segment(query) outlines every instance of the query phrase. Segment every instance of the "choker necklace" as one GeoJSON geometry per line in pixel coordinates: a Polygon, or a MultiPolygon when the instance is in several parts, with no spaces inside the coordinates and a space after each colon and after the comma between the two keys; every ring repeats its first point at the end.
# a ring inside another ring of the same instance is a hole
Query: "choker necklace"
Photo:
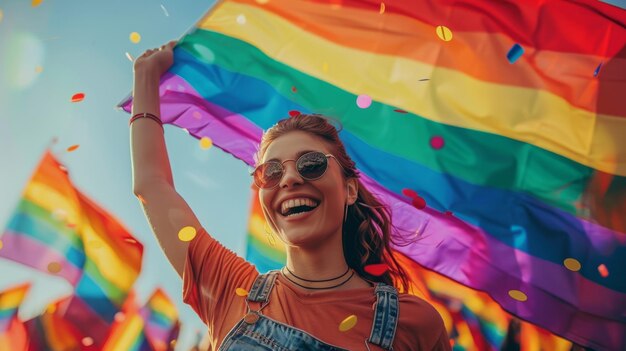
{"type": "Polygon", "coordinates": [[[326,289],[330,289],[338,287],[344,284],[350,280],[353,276],[354,274],[354,270],[352,273],[348,278],[341,283],[333,286],[319,288],[321,287],[310,287],[304,286],[294,281],[284,274],[284,272],[281,268],[281,272],[283,276],[291,282],[303,288],[308,289],[321,290],[326,289]]]}
{"type": "Polygon", "coordinates": [[[335,278],[328,279],[324,280],[308,280],[300,277],[296,275],[286,266],[285,267],[288,271],[291,274],[295,277],[301,280],[309,282],[325,282],[335,280],[340,278],[344,276],[349,272],[350,268],[349,266],[346,271],[341,275],[335,278]]]}

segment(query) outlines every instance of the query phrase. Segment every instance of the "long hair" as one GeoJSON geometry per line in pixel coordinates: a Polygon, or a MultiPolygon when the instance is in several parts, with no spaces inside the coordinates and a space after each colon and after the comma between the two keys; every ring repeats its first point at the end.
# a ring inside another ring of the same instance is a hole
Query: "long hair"
{"type": "Polygon", "coordinates": [[[339,137],[340,127],[339,131],[329,122],[330,118],[319,114],[300,114],[293,117],[281,120],[265,132],[262,138],[260,148],[256,157],[257,163],[261,160],[270,144],[279,137],[292,131],[305,131],[322,139],[331,145],[331,152],[342,166],[344,179],[357,178],[358,184],[358,196],[356,202],[348,207],[346,220],[343,227],[343,250],[348,266],[355,270],[364,279],[376,282],[382,282],[398,288],[400,292],[409,292],[409,277],[406,272],[394,257],[389,242],[394,242],[391,233],[391,211],[363,186],[359,178],[359,174],[354,162],[348,155],[342,142],[339,137]],[[389,268],[383,275],[375,276],[365,272],[364,267],[368,265],[385,263],[389,268]]]}

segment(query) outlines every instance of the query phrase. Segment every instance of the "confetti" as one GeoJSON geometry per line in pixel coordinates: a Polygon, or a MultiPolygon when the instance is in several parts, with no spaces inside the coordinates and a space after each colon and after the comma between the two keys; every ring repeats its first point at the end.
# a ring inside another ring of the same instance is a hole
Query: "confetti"
{"type": "Polygon", "coordinates": [[[235,292],[237,296],[244,297],[248,295],[248,291],[242,288],[237,288],[235,292]]]}
{"type": "Polygon", "coordinates": [[[53,314],[56,310],[56,305],[54,304],[49,304],[47,307],[45,312],[51,314],[53,314]]]}
{"type": "Polygon", "coordinates": [[[402,194],[410,198],[414,198],[419,196],[418,195],[415,191],[411,189],[405,188],[406,189],[402,189],[402,194]]]}
{"type": "Polygon", "coordinates": [[[0,8],[0,22],[2,22],[3,16],[3,12],[0,8]]]}
{"type": "Polygon", "coordinates": [[[238,17],[237,15],[236,21],[238,24],[243,25],[246,23],[246,19],[245,15],[241,14],[238,17]]]}
{"type": "Polygon", "coordinates": [[[606,278],[609,274],[608,268],[603,264],[600,264],[598,267],[598,271],[603,278],[606,278]]]}
{"type": "Polygon", "coordinates": [[[507,58],[508,60],[511,64],[515,62],[523,55],[524,51],[523,47],[520,45],[516,43],[511,48],[508,52],[507,54],[507,58]]]}
{"type": "Polygon", "coordinates": [[[0,251],[3,247],[3,243],[1,239],[0,242],[0,251]]]}
{"type": "Polygon", "coordinates": [[[130,32],[129,38],[131,42],[136,44],[140,42],[141,38],[141,35],[137,32],[132,32],[131,34],[130,32]]]}
{"type": "Polygon", "coordinates": [[[341,322],[339,326],[339,330],[343,332],[347,331],[354,327],[356,325],[357,321],[357,316],[355,315],[350,315],[341,322]]]}
{"type": "Polygon", "coordinates": [[[195,228],[191,226],[186,226],[181,229],[178,234],[178,237],[181,241],[186,242],[190,241],[194,239],[197,233],[195,228]]]}
{"type": "Polygon", "coordinates": [[[31,5],[32,7],[36,7],[40,5],[42,2],[42,0],[32,0],[31,5]]]}
{"type": "Polygon", "coordinates": [[[84,100],[85,94],[83,93],[77,93],[72,96],[71,101],[72,102],[74,103],[79,102],[84,100]]]}
{"type": "Polygon", "coordinates": [[[168,12],[162,3],[161,5],[160,5],[165,15],[165,16],[169,17],[169,13],[168,12]]]}
{"type": "Polygon", "coordinates": [[[297,88],[294,86],[293,85],[291,89],[292,91],[292,92],[296,93],[297,92],[297,88]]]}
{"type": "Polygon", "coordinates": [[[389,268],[386,263],[381,263],[379,264],[370,264],[364,267],[364,270],[368,273],[375,276],[380,276],[384,274],[388,269],[389,268]]]}
{"type": "Polygon", "coordinates": [[[427,78],[421,78],[423,79],[419,79],[419,81],[428,81],[431,79],[427,78]]]}
{"type": "Polygon", "coordinates": [[[382,4],[381,2],[379,13],[382,14],[385,12],[385,6],[384,1],[382,4]]]}
{"type": "Polygon", "coordinates": [[[290,118],[291,117],[296,117],[300,115],[301,113],[299,111],[295,110],[293,110],[289,111],[290,118]]]}
{"type": "Polygon", "coordinates": [[[426,208],[426,203],[425,199],[419,196],[418,196],[414,198],[413,197],[412,205],[418,209],[422,209],[426,208]]]}
{"type": "Polygon", "coordinates": [[[192,116],[196,119],[200,119],[201,117],[201,113],[198,111],[194,111],[192,114],[192,116]]]}
{"type": "Polygon", "coordinates": [[[66,167],[62,165],[59,165],[59,168],[62,172],[67,173],[68,173],[68,171],[66,167]]]}
{"type": "Polygon", "coordinates": [[[604,63],[600,63],[595,70],[593,75],[594,75],[595,78],[598,75],[603,64],[604,63]]]}
{"type": "Polygon", "coordinates": [[[358,96],[356,102],[358,107],[363,109],[367,108],[371,105],[372,101],[371,97],[367,95],[363,94],[362,94],[358,96]]]}
{"type": "Polygon", "coordinates": [[[41,66],[36,66],[35,68],[35,72],[38,73],[42,73],[43,71],[43,67],[41,66]]]}
{"type": "Polygon", "coordinates": [[[401,109],[395,109],[394,112],[405,114],[409,112],[406,111],[401,109]]]}
{"type": "Polygon", "coordinates": [[[56,262],[50,262],[52,263],[48,264],[47,269],[50,273],[55,274],[59,273],[60,272],[62,268],[60,263],[56,262]]]}
{"type": "Polygon", "coordinates": [[[114,316],[115,321],[120,322],[124,321],[125,319],[125,314],[122,312],[117,312],[114,316]]]}
{"type": "Polygon", "coordinates": [[[444,215],[449,216],[453,216],[453,212],[451,211],[446,211],[444,214],[444,215]]]}
{"type": "Polygon", "coordinates": [[[509,290],[509,296],[514,299],[521,302],[525,302],[527,299],[527,295],[521,291],[517,290],[509,290]]]}
{"type": "Polygon", "coordinates": [[[136,244],[138,242],[135,239],[131,238],[127,238],[129,237],[125,238],[124,237],[124,241],[132,244],[136,244]]]}
{"type": "Polygon", "coordinates": [[[170,346],[173,348],[171,349],[175,348],[177,341],[178,340],[174,339],[170,341],[170,346]]]}
{"type": "Polygon", "coordinates": [[[568,258],[564,260],[564,264],[566,268],[570,270],[575,272],[580,270],[581,268],[581,263],[577,260],[572,258],[568,258]]]}
{"type": "Polygon", "coordinates": [[[52,211],[52,218],[56,220],[61,221],[65,220],[67,213],[64,209],[58,208],[52,211]]]}
{"type": "Polygon", "coordinates": [[[440,25],[436,27],[436,32],[439,38],[442,40],[447,42],[451,40],[453,36],[451,31],[448,27],[440,25]]]}
{"type": "Polygon", "coordinates": [[[200,141],[200,147],[205,150],[209,149],[213,144],[211,139],[207,137],[202,137],[200,141]]]}
{"type": "Polygon", "coordinates": [[[125,54],[129,61],[130,60],[132,62],[134,62],[134,57],[128,52],[125,53],[125,54]]]}
{"type": "Polygon", "coordinates": [[[443,137],[439,136],[433,136],[430,140],[430,145],[433,149],[438,150],[439,150],[443,147],[445,143],[443,137]]]}
{"type": "Polygon", "coordinates": [[[92,338],[90,337],[84,337],[82,340],[82,344],[87,347],[93,345],[94,342],[92,338]]]}
{"type": "Polygon", "coordinates": [[[72,152],[78,149],[80,147],[78,146],[80,145],[76,144],[74,145],[73,145],[67,148],[67,152],[72,152]]]}

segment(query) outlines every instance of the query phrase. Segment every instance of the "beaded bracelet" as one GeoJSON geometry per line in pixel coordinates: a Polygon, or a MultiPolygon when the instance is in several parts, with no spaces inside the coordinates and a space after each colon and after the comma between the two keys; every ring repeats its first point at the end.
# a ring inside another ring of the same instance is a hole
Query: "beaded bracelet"
{"type": "Polygon", "coordinates": [[[134,115],[129,121],[129,126],[136,120],[140,118],[148,118],[152,120],[153,120],[159,124],[163,131],[164,132],[162,124],[162,121],[158,117],[153,114],[145,112],[143,113],[139,113],[134,115]]]}

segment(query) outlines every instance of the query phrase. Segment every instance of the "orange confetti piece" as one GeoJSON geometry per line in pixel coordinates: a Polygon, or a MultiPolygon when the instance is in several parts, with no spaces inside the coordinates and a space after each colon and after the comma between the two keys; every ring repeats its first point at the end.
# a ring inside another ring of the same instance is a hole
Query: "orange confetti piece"
{"type": "Polygon", "coordinates": [[[76,103],[74,102],[79,102],[84,100],[85,94],[83,93],[77,93],[73,95],[71,99],[71,102],[76,103]]]}
{"type": "Polygon", "coordinates": [[[566,268],[570,270],[575,272],[580,270],[581,268],[581,263],[577,260],[572,258],[568,258],[564,260],[564,264],[566,268]]]}
{"type": "Polygon", "coordinates": [[[386,263],[382,263],[378,264],[370,264],[364,267],[364,270],[368,273],[375,276],[380,276],[384,274],[389,268],[386,263]]]}
{"type": "Polygon", "coordinates": [[[184,227],[179,231],[178,236],[179,240],[183,241],[184,242],[188,242],[194,239],[197,233],[195,228],[191,226],[188,226],[184,227]]]}
{"type": "Polygon", "coordinates": [[[69,152],[72,152],[78,149],[80,147],[78,146],[80,145],[77,144],[73,145],[67,148],[68,153],[69,152]]]}
{"type": "Polygon", "coordinates": [[[39,6],[42,2],[42,0],[32,0],[31,2],[31,6],[34,7],[35,7],[39,6]]]}
{"type": "Polygon", "coordinates": [[[508,292],[510,297],[518,301],[523,302],[527,301],[527,295],[521,291],[517,290],[511,290],[508,292]]]}
{"type": "Polygon", "coordinates": [[[53,314],[56,310],[56,305],[54,304],[49,304],[46,309],[46,313],[53,314]]]}
{"type": "Polygon", "coordinates": [[[608,277],[609,273],[608,269],[604,264],[600,264],[598,267],[598,270],[601,276],[604,278],[608,277]]]}
{"type": "Polygon", "coordinates": [[[347,317],[340,323],[339,328],[339,330],[343,332],[347,331],[351,329],[356,325],[357,321],[357,316],[355,315],[351,315],[347,317]]]}
{"type": "Polygon", "coordinates": [[[237,288],[235,292],[237,296],[244,297],[248,295],[248,291],[242,288],[237,288]]]}
{"type": "Polygon", "coordinates": [[[60,263],[56,262],[50,262],[52,263],[48,264],[47,269],[50,273],[55,274],[59,273],[61,271],[62,267],[60,263]]]}
{"type": "Polygon", "coordinates": [[[385,12],[385,4],[383,3],[381,3],[379,13],[382,14],[385,12]]]}

